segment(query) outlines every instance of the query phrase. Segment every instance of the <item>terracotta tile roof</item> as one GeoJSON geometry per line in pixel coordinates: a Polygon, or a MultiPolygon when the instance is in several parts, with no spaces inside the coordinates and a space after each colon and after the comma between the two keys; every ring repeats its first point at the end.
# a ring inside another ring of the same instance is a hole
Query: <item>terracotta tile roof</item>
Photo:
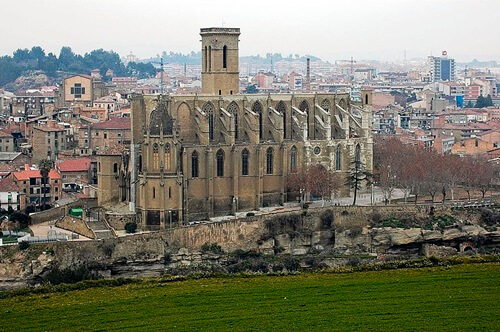
{"type": "Polygon", "coordinates": [[[99,155],[122,155],[125,150],[126,152],[126,149],[124,145],[113,145],[115,146],[111,146],[105,150],[101,150],[96,153],[99,155]]]}
{"type": "Polygon", "coordinates": [[[61,161],[56,163],[56,168],[61,172],[81,172],[88,171],[90,167],[91,162],[91,158],[78,158],[76,159],[69,159],[61,161]]]}
{"type": "Polygon", "coordinates": [[[4,192],[15,191],[19,192],[20,190],[19,186],[9,177],[5,177],[5,178],[0,179],[0,192],[4,192]]]}
{"type": "MultiPolygon", "coordinates": [[[[17,172],[13,172],[14,177],[18,180],[28,180],[31,178],[40,178],[42,177],[40,171],[41,170],[24,170],[26,171],[17,172]]],[[[60,179],[61,177],[58,171],[57,171],[53,169],[49,171],[49,178],[52,179],[60,179]]]]}
{"type": "Polygon", "coordinates": [[[103,122],[96,123],[91,125],[91,128],[94,129],[131,129],[131,119],[127,117],[121,118],[117,117],[119,118],[113,118],[107,121],[103,122]]]}
{"type": "Polygon", "coordinates": [[[59,127],[40,126],[36,126],[32,129],[42,130],[40,131],[49,132],[60,132],[64,131],[64,129],[59,127]]]}
{"type": "Polygon", "coordinates": [[[8,131],[11,131],[7,129],[0,129],[0,138],[13,138],[12,134],[8,131]]]}
{"type": "Polygon", "coordinates": [[[8,163],[0,163],[0,172],[11,172],[16,171],[18,170],[16,166],[10,162],[8,163]]]}

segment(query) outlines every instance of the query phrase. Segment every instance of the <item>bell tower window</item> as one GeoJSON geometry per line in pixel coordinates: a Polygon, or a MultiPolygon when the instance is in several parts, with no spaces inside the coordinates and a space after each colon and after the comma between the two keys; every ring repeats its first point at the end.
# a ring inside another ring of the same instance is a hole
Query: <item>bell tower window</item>
{"type": "Polygon", "coordinates": [[[224,45],[223,50],[223,68],[226,69],[227,69],[227,47],[228,46],[224,45]]]}

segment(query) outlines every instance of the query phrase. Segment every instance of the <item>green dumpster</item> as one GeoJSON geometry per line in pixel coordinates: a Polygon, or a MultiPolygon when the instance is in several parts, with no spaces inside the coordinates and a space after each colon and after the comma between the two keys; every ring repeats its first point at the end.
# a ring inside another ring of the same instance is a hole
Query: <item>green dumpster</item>
{"type": "Polygon", "coordinates": [[[83,213],[83,209],[81,208],[71,208],[69,212],[70,215],[73,216],[78,217],[82,217],[83,213]]]}

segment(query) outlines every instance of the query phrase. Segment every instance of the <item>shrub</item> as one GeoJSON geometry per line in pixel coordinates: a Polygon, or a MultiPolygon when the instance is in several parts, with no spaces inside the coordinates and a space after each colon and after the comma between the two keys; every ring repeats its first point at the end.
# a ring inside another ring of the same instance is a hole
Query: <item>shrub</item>
{"type": "Polygon", "coordinates": [[[254,250],[247,250],[237,249],[237,250],[233,252],[234,257],[240,260],[256,258],[260,258],[262,255],[262,254],[254,250]]]}
{"type": "Polygon", "coordinates": [[[349,235],[350,238],[354,238],[362,234],[363,227],[360,225],[354,225],[356,226],[351,227],[348,235],[349,235]]]}
{"type": "Polygon", "coordinates": [[[25,213],[29,215],[31,213],[35,212],[36,210],[35,206],[31,205],[28,205],[25,210],[25,213]]]}
{"type": "Polygon", "coordinates": [[[288,215],[279,215],[271,219],[265,220],[265,226],[267,230],[268,236],[272,237],[279,234],[283,234],[298,231],[300,227],[300,223],[301,219],[299,214],[290,214],[288,215]]]}
{"type": "Polygon", "coordinates": [[[381,214],[377,212],[374,212],[372,215],[372,221],[376,224],[378,224],[380,222],[381,218],[381,214]]]}
{"type": "Polygon", "coordinates": [[[309,208],[309,204],[308,203],[304,203],[302,206],[303,209],[308,209],[309,208]]]}
{"type": "Polygon", "coordinates": [[[275,255],[277,255],[285,251],[284,247],[282,246],[275,245],[273,248],[273,251],[275,255]]]}
{"type": "Polygon", "coordinates": [[[50,270],[48,274],[43,279],[53,285],[56,285],[64,283],[74,283],[86,280],[94,280],[100,277],[94,272],[90,270],[87,266],[82,265],[74,268],[59,269],[57,268],[50,270]]]}
{"type": "Polygon", "coordinates": [[[488,226],[492,226],[496,225],[500,223],[500,213],[498,213],[488,209],[482,209],[481,212],[481,220],[487,224],[488,226]]]}
{"type": "Polygon", "coordinates": [[[10,221],[19,223],[19,228],[24,228],[28,227],[31,222],[31,217],[28,215],[24,213],[16,211],[11,214],[9,218],[10,221]]]}
{"type": "Polygon", "coordinates": [[[210,253],[219,254],[223,254],[224,252],[221,246],[216,243],[210,243],[206,242],[208,243],[203,244],[201,248],[201,252],[205,254],[210,253]]]}
{"type": "Polygon", "coordinates": [[[298,270],[300,266],[300,262],[299,259],[291,256],[288,256],[284,257],[282,262],[283,262],[284,267],[289,271],[294,271],[298,270]]]}
{"type": "Polygon", "coordinates": [[[21,250],[25,250],[29,248],[30,244],[30,243],[26,241],[22,241],[18,243],[19,249],[21,250]]]}
{"type": "Polygon", "coordinates": [[[348,265],[351,266],[359,266],[361,265],[361,261],[359,257],[353,256],[348,259],[348,265]]]}
{"type": "Polygon", "coordinates": [[[137,224],[134,222],[127,222],[125,225],[125,229],[126,233],[127,233],[131,234],[136,232],[137,228],[137,224]]]}

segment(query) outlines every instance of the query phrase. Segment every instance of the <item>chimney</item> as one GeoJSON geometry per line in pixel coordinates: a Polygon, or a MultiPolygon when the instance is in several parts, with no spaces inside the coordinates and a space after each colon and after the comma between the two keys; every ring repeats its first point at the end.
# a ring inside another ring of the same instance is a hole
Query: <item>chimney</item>
{"type": "Polygon", "coordinates": [[[306,90],[309,91],[310,91],[310,84],[311,80],[310,75],[310,58],[307,58],[307,62],[306,79],[306,90]]]}

